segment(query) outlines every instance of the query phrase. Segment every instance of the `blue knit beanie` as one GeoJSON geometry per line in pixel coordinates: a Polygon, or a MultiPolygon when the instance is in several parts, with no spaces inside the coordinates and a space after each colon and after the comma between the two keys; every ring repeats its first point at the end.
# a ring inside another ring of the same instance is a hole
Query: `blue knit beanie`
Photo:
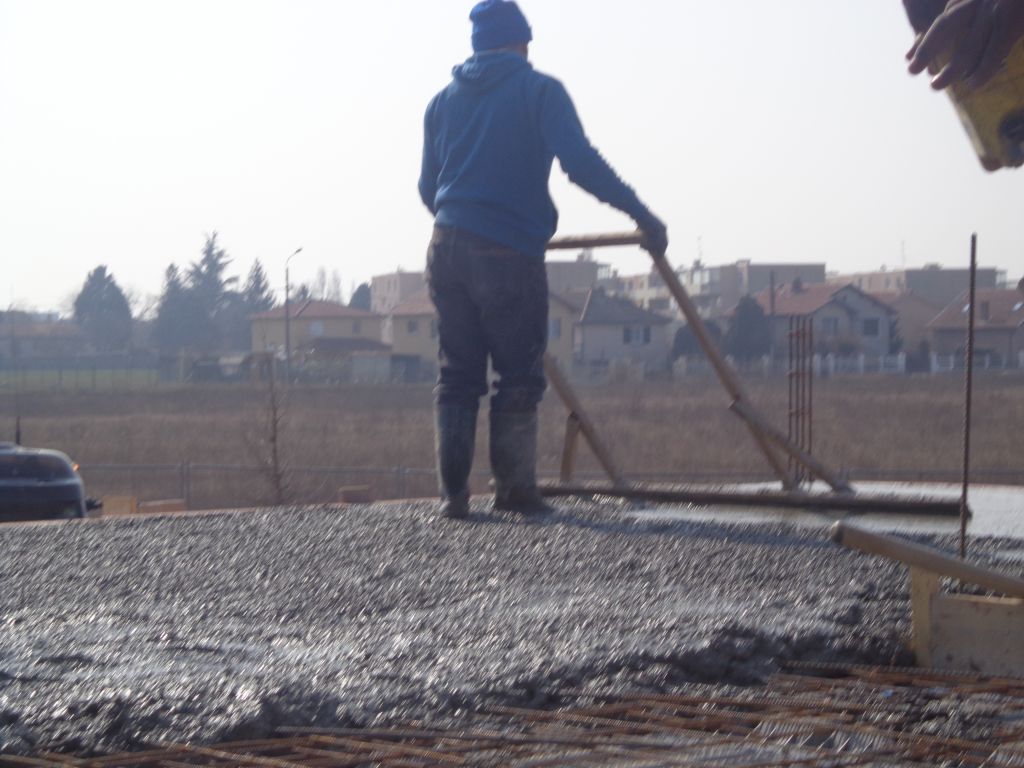
{"type": "Polygon", "coordinates": [[[532,40],[532,31],[524,15],[514,0],[482,0],[471,10],[470,19],[473,23],[472,46],[475,52],[491,50],[529,42],[532,40]]]}

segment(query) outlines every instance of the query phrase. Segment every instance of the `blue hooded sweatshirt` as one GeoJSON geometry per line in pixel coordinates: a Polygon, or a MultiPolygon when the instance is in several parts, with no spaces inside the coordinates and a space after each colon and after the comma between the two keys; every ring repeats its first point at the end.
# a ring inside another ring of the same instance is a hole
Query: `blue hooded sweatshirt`
{"type": "Polygon", "coordinates": [[[651,215],[632,189],[623,182],[589,142],[568,93],[560,81],[535,71],[525,58],[513,52],[480,52],[453,70],[454,81],[433,99],[426,110],[424,150],[419,190],[423,201],[440,225],[460,228],[522,253],[542,256],[557,227],[558,215],[547,186],[555,156],[572,181],[602,201],[630,215],[640,224],[651,215]]]}

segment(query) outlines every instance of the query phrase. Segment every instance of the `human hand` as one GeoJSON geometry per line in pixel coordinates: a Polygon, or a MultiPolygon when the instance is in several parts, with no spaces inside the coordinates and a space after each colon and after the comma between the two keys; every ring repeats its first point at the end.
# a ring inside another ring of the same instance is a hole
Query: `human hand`
{"type": "Polygon", "coordinates": [[[639,229],[643,236],[641,246],[655,258],[664,258],[668,245],[667,226],[653,214],[648,212],[646,216],[637,221],[639,229]]]}
{"type": "Polygon", "coordinates": [[[920,74],[938,56],[947,51],[952,51],[951,59],[932,80],[932,87],[941,90],[958,81],[964,81],[971,87],[980,87],[990,80],[1001,68],[1013,47],[1024,34],[1024,0],[949,0],[944,10],[925,32],[918,35],[914,45],[908,53],[909,69],[912,74],[920,74]]]}

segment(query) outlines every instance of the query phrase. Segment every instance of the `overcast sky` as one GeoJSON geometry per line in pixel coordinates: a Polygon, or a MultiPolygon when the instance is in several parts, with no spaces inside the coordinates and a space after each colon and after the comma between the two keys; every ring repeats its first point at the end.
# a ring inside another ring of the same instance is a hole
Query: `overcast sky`
{"type": "MultiPolygon", "coordinates": [[[[318,267],[340,271],[344,287],[396,268],[421,269],[431,222],[417,195],[423,108],[470,51],[467,0],[367,2],[308,0],[0,0],[0,305],[50,310],[66,305],[90,269],[104,263],[135,297],[158,293],[167,264],[186,265],[197,257],[206,233],[216,230],[242,276],[257,257],[267,268],[276,289],[284,285],[284,259],[300,245],[305,251],[292,262],[293,282],[312,281],[318,267]]],[[[984,174],[946,98],[906,74],[903,55],[912,38],[899,0],[632,0],[521,0],[534,29],[533,64],[567,83],[593,142],[670,227],[670,259],[691,263],[701,247],[706,264],[753,260],[826,261],[833,271],[966,262],[970,232],[981,233],[981,261],[1019,276],[1024,269],[1021,205],[1024,171],[984,174]]],[[[556,167],[552,187],[561,215],[561,234],[631,229],[629,220],[570,186],[556,167]]],[[[645,256],[625,248],[602,255],[622,272],[646,271],[645,256]]]]}

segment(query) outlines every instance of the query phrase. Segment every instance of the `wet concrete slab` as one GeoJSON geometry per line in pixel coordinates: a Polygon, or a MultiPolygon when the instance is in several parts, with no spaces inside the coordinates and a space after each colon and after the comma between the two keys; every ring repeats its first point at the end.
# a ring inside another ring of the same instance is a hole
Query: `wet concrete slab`
{"type": "MultiPolygon", "coordinates": [[[[442,520],[431,502],[96,521],[48,526],[5,526],[0,538],[0,751],[25,752],[45,748],[87,753],[146,747],[160,741],[212,742],[268,736],[281,725],[370,725],[456,717],[489,702],[542,705],[558,691],[670,691],[691,683],[755,684],[785,660],[906,663],[907,593],[904,575],[896,565],[836,548],[818,529],[781,522],[646,518],[622,503],[564,502],[555,516],[534,522],[496,514],[487,502],[474,501],[473,516],[465,524],[442,520]]],[[[974,550],[989,561],[1006,546],[1004,541],[982,540],[974,550]]]]}

